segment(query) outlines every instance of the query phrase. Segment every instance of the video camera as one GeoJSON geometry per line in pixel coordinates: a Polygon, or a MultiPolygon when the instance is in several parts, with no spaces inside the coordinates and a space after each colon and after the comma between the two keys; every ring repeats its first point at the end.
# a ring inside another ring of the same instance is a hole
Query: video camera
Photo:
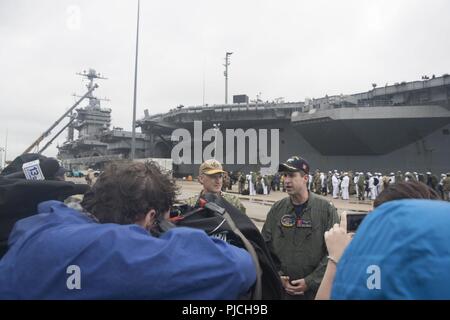
{"type": "Polygon", "coordinates": [[[169,219],[160,216],[157,220],[155,227],[151,230],[154,236],[159,236],[174,227],[189,227],[203,230],[210,236],[221,239],[229,243],[240,247],[244,246],[241,239],[233,231],[229,220],[228,222],[225,216],[225,212],[229,212],[225,208],[226,205],[221,202],[222,200],[214,194],[206,193],[199,198],[197,203],[194,207],[186,204],[178,204],[173,206],[169,213],[169,219]]]}
{"type": "Polygon", "coordinates": [[[162,216],[158,216],[155,227],[151,230],[154,236],[159,236],[165,232],[175,227],[190,227],[204,230],[209,236],[216,236],[227,241],[227,237],[225,236],[231,229],[223,215],[226,210],[223,206],[220,205],[220,199],[214,194],[208,193],[200,197],[195,207],[185,204],[177,204],[173,206],[169,212],[169,220],[162,216]]]}

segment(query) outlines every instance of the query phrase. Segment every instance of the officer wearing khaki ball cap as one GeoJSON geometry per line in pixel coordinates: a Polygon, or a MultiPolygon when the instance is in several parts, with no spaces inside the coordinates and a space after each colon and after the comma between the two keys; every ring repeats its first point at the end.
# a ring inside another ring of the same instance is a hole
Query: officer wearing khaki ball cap
{"type": "Polygon", "coordinates": [[[184,201],[186,203],[192,206],[196,205],[200,196],[201,196],[205,193],[213,193],[220,196],[242,212],[245,213],[246,209],[239,199],[238,197],[222,192],[223,179],[224,171],[221,163],[214,159],[209,159],[204,162],[200,165],[198,179],[199,183],[203,186],[201,193],[184,201]]]}

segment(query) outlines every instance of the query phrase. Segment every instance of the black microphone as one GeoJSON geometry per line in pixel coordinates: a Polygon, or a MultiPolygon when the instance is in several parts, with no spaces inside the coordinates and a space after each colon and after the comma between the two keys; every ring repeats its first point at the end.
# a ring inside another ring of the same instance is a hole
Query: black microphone
{"type": "Polygon", "coordinates": [[[215,193],[211,193],[207,192],[199,199],[199,203],[200,207],[202,207],[208,209],[221,215],[222,215],[226,212],[225,208],[221,205],[221,199],[215,193]]]}
{"type": "Polygon", "coordinates": [[[208,202],[213,202],[213,203],[217,202],[218,198],[218,197],[215,193],[207,192],[203,194],[202,198],[208,202]]]}
{"type": "MultiPolygon", "coordinates": [[[[49,158],[42,160],[38,163],[46,180],[53,180],[56,174],[60,168],[59,162],[55,159],[53,158],[49,158]]],[[[6,175],[2,176],[5,178],[16,179],[24,179],[25,175],[23,171],[19,171],[6,175]]]]}

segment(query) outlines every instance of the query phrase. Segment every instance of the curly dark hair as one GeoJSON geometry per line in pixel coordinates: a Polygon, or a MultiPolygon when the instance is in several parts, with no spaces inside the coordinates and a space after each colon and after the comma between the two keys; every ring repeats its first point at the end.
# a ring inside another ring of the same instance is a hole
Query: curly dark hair
{"type": "Polygon", "coordinates": [[[154,209],[158,215],[167,211],[172,205],[178,192],[178,189],[173,181],[166,175],[161,172],[157,164],[153,162],[140,163],[126,162],[115,162],[108,165],[104,172],[101,174],[91,190],[86,193],[81,204],[84,209],[97,217],[101,223],[132,224],[141,219],[147,214],[149,210],[154,209]]]}
{"type": "Polygon", "coordinates": [[[437,192],[425,184],[418,181],[411,180],[406,182],[401,182],[390,185],[384,190],[381,192],[374,202],[374,207],[377,207],[384,203],[388,201],[404,199],[421,199],[440,200],[441,198],[437,192]]]}

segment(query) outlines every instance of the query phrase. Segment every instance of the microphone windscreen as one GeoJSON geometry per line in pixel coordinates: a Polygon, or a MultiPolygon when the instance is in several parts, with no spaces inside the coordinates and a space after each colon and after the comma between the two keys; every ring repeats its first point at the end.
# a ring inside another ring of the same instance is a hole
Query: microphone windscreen
{"type": "MultiPolygon", "coordinates": [[[[39,164],[39,165],[45,178],[45,180],[52,180],[56,177],[55,176],[60,169],[61,168],[58,161],[56,159],[52,158],[43,158],[45,159],[40,159],[39,164]]],[[[25,173],[21,170],[16,172],[15,172],[4,175],[3,176],[3,177],[13,179],[21,179],[25,178],[25,173]]]]}
{"type": "Polygon", "coordinates": [[[60,168],[59,162],[56,159],[52,158],[47,158],[40,162],[40,166],[43,174],[46,180],[49,180],[53,179],[60,168]]]}

